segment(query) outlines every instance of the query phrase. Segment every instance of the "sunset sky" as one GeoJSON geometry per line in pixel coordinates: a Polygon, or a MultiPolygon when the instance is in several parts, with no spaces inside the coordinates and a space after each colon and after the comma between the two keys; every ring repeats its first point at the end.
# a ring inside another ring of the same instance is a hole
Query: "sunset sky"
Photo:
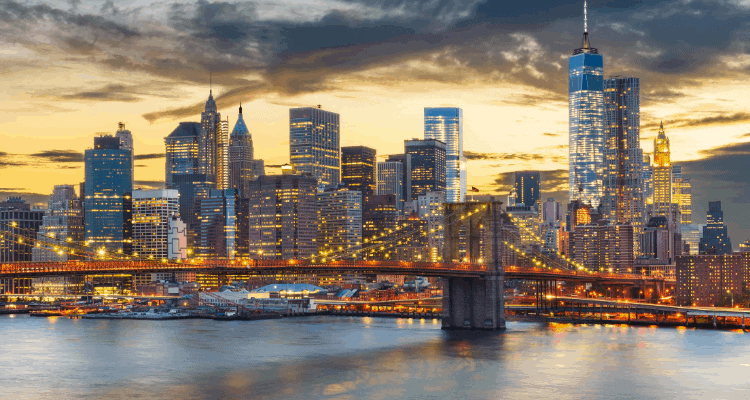
{"type": "MultiPolygon", "coordinates": [[[[0,0],[0,81],[4,89],[0,120],[0,198],[18,194],[35,203],[45,202],[54,184],[76,184],[83,180],[83,152],[100,132],[114,133],[120,120],[132,131],[135,143],[137,187],[159,187],[164,179],[164,138],[182,121],[198,121],[209,91],[209,71],[213,77],[213,92],[223,117],[234,125],[240,100],[254,141],[256,156],[271,166],[288,162],[288,107],[317,105],[341,115],[341,146],[364,145],[376,148],[380,155],[403,152],[403,140],[423,136],[423,107],[455,105],[464,109],[464,147],[468,162],[468,184],[486,193],[507,195],[513,170],[542,169],[543,195],[566,203],[568,150],[567,59],[581,43],[583,1],[363,1],[343,0],[289,1],[45,1],[0,0]]],[[[641,136],[644,152],[651,152],[660,119],[671,141],[673,159],[693,181],[694,220],[703,223],[708,200],[721,200],[734,246],[750,237],[750,110],[750,0],[715,1],[665,1],[589,0],[589,31],[592,44],[604,55],[605,75],[635,76],[641,78],[641,136]]]]}

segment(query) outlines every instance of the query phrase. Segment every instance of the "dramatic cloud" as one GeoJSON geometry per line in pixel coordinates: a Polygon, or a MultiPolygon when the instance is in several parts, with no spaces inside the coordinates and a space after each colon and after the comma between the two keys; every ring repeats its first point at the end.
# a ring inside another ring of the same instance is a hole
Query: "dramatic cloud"
{"type": "MultiPolygon", "coordinates": [[[[554,197],[558,202],[567,203],[568,193],[568,170],[550,170],[548,171],[541,171],[541,196],[546,199],[548,197],[554,197]]],[[[514,177],[514,172],[500,173],[495,179],[495,186],[494,191],[501,194],[508,194],[515,184],[514,177]]]]}
{"type": "Polygon", "coordinates": [[[150,153],[146,154],[139,154],[134,156],[135,161],[136,160],[145,160],[156,159],[165,158],[165,153],[150,153]]]}
{"type": "Polygon", "coordinates": [[[49,150],[30,154],[29,153],[28,157],[42,161],[48,162],[63,163],[75,163],[84,161],[84,153],[72,150],[49,150]]]}
{"type": "Polygon", "coordinates": [[[137,189],[157,189],[164,188],[165,182],[163,181],[156,181],[140,180],[136,180],[138,181],[134,181],[134,188],[137,189]]]}

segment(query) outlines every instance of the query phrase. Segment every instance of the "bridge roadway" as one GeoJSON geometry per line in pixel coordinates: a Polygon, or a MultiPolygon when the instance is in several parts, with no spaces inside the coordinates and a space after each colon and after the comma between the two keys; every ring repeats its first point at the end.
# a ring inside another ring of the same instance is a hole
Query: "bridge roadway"
{"type": "MultiPolygon", "coordinates": [[[[201,260],[194,259],[184,262],[136,261],[89,261],[0,263],[0,278],[71,275],[127,273],[132,274],[178,271],[207,273],[264,274],[298,273],[307,274],[320,274],[346,272],[369,274],[413,275],[439,277],[483,278],[492,274],[489,267],[481,264],[389,261],[339,261],[317,262],[293,260],[207,259],[201,260]]],[[[504,268],[505,279],[574,281],[579,282],[604,282],[608,284],[642,284],[646,282],[674,282],[669,279],[630,274],[594,273],[583,271],[578,271],[510,266],[504,268]]]]}

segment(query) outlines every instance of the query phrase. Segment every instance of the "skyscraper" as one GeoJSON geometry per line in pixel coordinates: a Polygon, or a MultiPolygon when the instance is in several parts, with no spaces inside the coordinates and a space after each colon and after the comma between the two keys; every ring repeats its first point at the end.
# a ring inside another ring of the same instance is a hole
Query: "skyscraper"
{"type": "Polygon", "coordinates": [[[229,152],[230,173],[229,176],[229,188],[236,190],[241,197],[246,198],[249,196],[248,187],[248,183],[256,178],[253,161],[254,155],[252,136],[250,134],[243,118],[242,109],[240,104],[238,119],[232,131],[230,139],[229,152]]]}
{"type": "Polygon", "coordinates": [[[196,222],[194,242],[192,252],[198,257],[234,258],[236,254],[236,234],[237,198],[234,189],[216,190],[210,190],[208,197],[195,199],[196,222]]]}
{"type": "Polygon", "coordinates": [[[302,174],[308,174],[317,180],[320,185],[337,185],[340,181],[340,122],[339,114],[323,110],[319,108],[306,107],[290,109],[290,164],[295,167],[302,174]]]}
{"type": "Polygon", "coordinates": [[[178,191],[174,189],[158,189],[156,190],[134,190],[132,194],[132,228],[133,256],[139,258],[160,260],[168,257],[168,240],[170,219],[179,212],[178,191]]]}
{"type": "Polygon", "coordinates": [[[678,165],[673,165],[673,179],[672,184],[673,198],[673,202],[678,205],[681,217],[680,223],[684,225],[688,224],[692,224],[692,196],[691,179],[682,175],[682,168],[678,165]]]}
{"type": "Polygon", "coordinates": [[[514,187],[516,192],[516,205],[522,204],[529,207],[537,207],[540,197],[540,171],[520,171],[514,173],[515,183],[514,187]]]}
{"type": "MultiPolygon", "coordinates": [[[[120,139],[121,144],[121,148],[126,150],[130,150],[134,156],[134,150],[133,139],[131,131],[125,129],[125,124],[122,122],[118,122],[118,129],[115,136],[120,139]]],[[[131,168],[134,171],[134,157],[133,157],[131,168]]]]}
{"type": "Polygon", "coordinates": [[[49,200],[47,209],[37,235],[37,243],[32,252],[32,258],[34,262],[57,261],[63,261],[80,259],[84,254],[81,244],[84,237],[84,225],[81,200],[76,194],[73,185],[55,185],[52,195],[49,200]]]}
{"type": "Polygon", "coordinates": [[[228,189],[230,184],[229,179],[229,120],[220,120],[220,128],[217,135],[217,146],[216,185],[218,190],[228,189]]]}
{"type": "Polygon", "coordinates": [[[223,170],[221,165],[223,152],[219,147],[222,142],[222,126],[221,115],[217,110],[217,106],[213,98],[211,90],[204,111],[201,115],[201,131],[199,141],[199,149],[198,153],[199,163],[199,173],[206,174],[209,181],[215,182],[215,187],[220,187],[223,183],[221,182],[223,170]]]}
{"type": "Polygon", "coordinates": [[[368,196],[363,199],[362,217],[363,223],[362,233],[363,239],[363,249],[362,254],[363,258],[370,260],[376,260],[385,259],[385,256],[391,249],[385,246],[391,238],[382,236],[382,233],[396,229],[399,211],[398,210],[397,195],[391,194],[368,196]]]}
{"type": "Polygon", "coordinates": [[[363,196],[370,196],[375,194],[377,189],[376,178],[376,150],[365,146],[341,147],[341,179],[342,183],[346,184],[350,189],[360,191],[363,196]]]}
{"type": "Polygon", "coordinates": [[[654,141],[653,178],[653,216],[665,216],[672,224],[680,221],[672,221],[672,166],[670,156],[670,146],[668,137],[665,134],[662,122],[658,134],[654,141]]]}
{"type": "Polygon", "coordinates": [[[317,249],[317,182],[312,178],[289,173],[282,175],[270,175],[262,176],[250,183],[249,216],[249,257],[260,259],[298,259],[309,258],[315,254],[317,249]]]}
{"type": "Polygon", "coordinates": [[[27,238],[37,236],[45,214],[44,210],[34,209],[20,197],[9,197],[6,202],[0,202],[0,262],[13,262],[32,261],[33,257],[34,241],[27,238]]]}
{"type": "Polygon", "coordinates": [[[403,192],[404,182],[403,178],[404,164],[398,161],[388,161],[384,162],[378,162],[377,167],[377,195],[386,195],[391,194],[396,196],[396,202],[399,212],[402,212],[404,203],[403,192]]]}
{"type": "Polygon", "coordinates": [[[603,180],[604,190],[602,203],[604,216],[611,224],[632,224],[636,235],[642,231],[644,215],[642,153],[640,146],[640,91],[639,78],[628,78],[614,77],[604,80],[604,109],[605,113],[604,136],[604,159],[603,180]]]}
{"type": "Polygon", "coordinates": [[[445,191],[446,187],[446,144],[438,140],[432,139],[420,140],[414,139],[405,141],[405,153],[411,156],[411,198],[405,201],[413,201],[430,192],[445,191]]]}
{"type": "Polygon", "coordinates": [[[650,155],[646,154],[642,154],[642,172],[643,192],[644,204],[647,205],[653,204],[653,168],[651,164],[651,160],[650,155]]]}
{"type": "Polygon", "coordinates": [[[360,191],[343,188],[330,188],[317,194],[318,223],[317,248],[320,257],[339,257],[347,259],[356,259],[360,257],[360,251],[362,244],[362,196],[360,191]]]}
{"type": "Polygon", "coordinates": [[[699,254],[727,254],[732,252],[732,247],[731,240],[728,236],[727,228],[723,221],[723,214],[720,201],[709,202],[709,209],[707,215],[707,223],[703,230],[703,234],[699,244],[699,254]]]}
{"type": "MultiPolygon", "coordinates": [[[[411,155],[406,153],[402,154],[388,155],[386,162],[399,162],[403,165],[402,178],[403,186],[402,184],[401,202],[404,203],[408,201],[412,198],[411,189],[412,183],[411,181],[412,165],[411,155]]],[[[404,211],[404,207],[402,205],[401,209],[402,213],[404,211]]]]}
{"type": "Polygon", "coordinates": [[[94,148],[85,150],[85,195],[84,199],[85,225],[85,239],[96,252],[96,257],[104,257],[120,253],[129,254],[131,247],[131,232],[130,227],[133,177],[132,160],[133,155],[131,150],[123,148],[120,138],[109,135],[105,135],[94,138],[94,148]]]}
{"type": "Polygon", "coordinates": [[[603,57],[599,54],[597,49],[590,46],[587,29],[587,11],[584,5],[584,30],[581,47],[575,50],[569,60],[569,191],[570,201],[578,200],[597,208],[603,193],[602,180],[604,135],[603,130],[604,121],[603,104],[603,57]]]}
{"type": "Polygon", "coordinates": [[[466,160],[463,154],[463,119],[462,108],[424,108],[425,139],[434,139],[443,142],[446,146],[446,202],[463,202],[466,192],[466,160]]]}

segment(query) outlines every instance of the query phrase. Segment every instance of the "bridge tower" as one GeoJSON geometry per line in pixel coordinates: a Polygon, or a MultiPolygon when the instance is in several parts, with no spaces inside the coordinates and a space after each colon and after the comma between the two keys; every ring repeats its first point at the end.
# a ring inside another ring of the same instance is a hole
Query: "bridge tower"
{"type": "Polygon", "coordinates": [[[487,275],[476,278],[452,277],[443,277],[443,306],[442,329],[505,330],[504,301],[503,238],[505,230],[511,226],[510,220],[501,208],[501,202],[472,203],[445,203],[445,237],[444,258],[445,262],[467,262],[489,266],[487,275]]]}

